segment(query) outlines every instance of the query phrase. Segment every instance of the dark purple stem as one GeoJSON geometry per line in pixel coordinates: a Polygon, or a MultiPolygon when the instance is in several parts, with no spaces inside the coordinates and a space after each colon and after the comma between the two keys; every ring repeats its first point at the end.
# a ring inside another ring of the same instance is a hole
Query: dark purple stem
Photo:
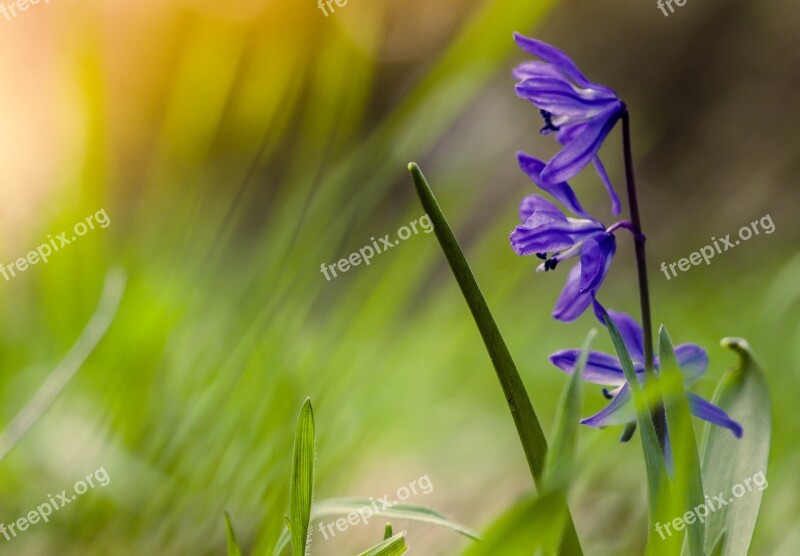
{"type": "MultiPolygon", "coordinates": [[[[625,105],[622,112],[623,142],[627,190],[632,227],[630,228],[633,233],[639,286],[641,313],[644,341],[645,377],[650,378],[655,377],[653,338],[651,312],[645,250],[645,237],[642,231],[641,220],[639,211],[633,164],[629,113],[625,105]]],[[[659,406],[653,413],[654,425],[663,450],[666,435],[664,413],[663,406],[659,406]]]]}

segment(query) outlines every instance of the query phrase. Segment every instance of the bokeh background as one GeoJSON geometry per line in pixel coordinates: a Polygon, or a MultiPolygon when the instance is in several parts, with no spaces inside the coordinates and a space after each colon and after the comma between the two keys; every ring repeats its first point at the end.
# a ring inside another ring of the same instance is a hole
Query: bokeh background
{"type": "MultiPolygon", "coordinates": [[[[343,495],[383,497],[427,473],[435,490],[413,498],[477,530],[532,487],[511,419],[485,351],[433,235],[420,234],[328,283],[319,269],[422,215],[406,171],[408,161],[419,161],[446,212],[512,351],[546,430],[550,430],[564,377],[547,362],[548,353],[579,344],[594,323],[590,315],[570,326],[548,318],[565,273],[535,274],[536,260],[515,257],[507,242],[520,198],[534,189],[515,165],[517,149],[548,157],[556,146],[538,135],[538,112],[514,95],[511,68],[525,58],[510,39],[515,30],[552,42],[575,58],[591,79],[610,85],[627,101],[633,115],[634,146],[650,266],[655,320],[668,326],[675,341],[700,343],[710,351],[712,369],[695,390],[707,396],[736,358],[718,346],[723,335],[747,337],[768,373],[774,404],[773,450],[762,512],[751,553],[794,556],[800,548],[798,423],[800,271],[798,205],[800,126],[800,13],[795,2],[692,0],[665,18],[653,1],[517,0],[454,1],[352,0],[326,17],[312,1],[52,0],[0,21],[0,262],[9,263],[103,207],[112,222],[9,281],[0,280],[0,423],[5,429],[73,345],[97,306],[106,273],[117,265],[127,272],[127,288],[112,327],[55,403],[0,463],[0,520],[8,524],[102,465],[112,480],[7,543],[0,537],[0,552],[12,554],[223,554],[223,510],[229,511],[243,547],[257,555],[271,549],[287,510],[290,451],[296,416],[306,395],[314,402],[318,437],[316,498],[343,495]],[[672,262],[768,213],[777,228],[669,281],[657,269],[661,261],[672,262]]],[[[644,544],[646,524],[644,471],[638,440],[622,445],[613,429],[580,431],[580,474],[570,504],[588,555],[639,554],[644,544]]],[[[613,308],[637,314],[632,247],[624,240],[601,299],[613,308]]],[[[455,554],[469,542],[449,531],[400,522],[417,554],[455,554]]],[[[313,554],[358,554],[381,536],[381,520],[326,540],[314,534],[313,554]]],[[[610,219],[607,198],[592,171],[572,182],[591,211],[610,219]]],[[[618,129],[601,152],[609,172],[622,190],[618,129]]],[[[585,415],[605,404],[597,388],[585,390],[585,415]]]]}

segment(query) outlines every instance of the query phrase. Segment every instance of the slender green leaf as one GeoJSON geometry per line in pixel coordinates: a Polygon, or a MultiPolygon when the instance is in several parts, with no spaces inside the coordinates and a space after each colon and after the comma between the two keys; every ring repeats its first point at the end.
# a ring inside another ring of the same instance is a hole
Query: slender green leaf
{"type": "MultiPolygon", "coordinates": [[[[659,331],[659,343],[660,373],[665,411],[674,464],[673,503],[677,515],[683,515],[703,503],[704,495],[697,444],[693,427],[691,414],[683,383],[683,377],[674,352],[673,345],[666,329],[663,325],[659,331]]],[[[702,556],[704,552],[704,523],[695,519],[690,519],[686,525],[688,554],[702,556]]]]}
{"type": "MultiPolygon", "coordinates": [[[[410,504],[396,504],[388,508],[383,508],[381,504],[372,499],[347,497],[327,499],[316,503],[312,510],[311,520],[316,520],[341,515],[358,514],[360,521],[366,525],[373,519],[405,519],[411,521],[430,524],[450,529],[472,540],[479,540],[478,536],[468,528],[427,507],[410,504]]],[[[284,529],[274,549],[273,556],[278,556],[291,539],[288,529],[284,529]]],[[[387,525],[387,529],[392,526],[387,525]]]]}
{"type": "Polygon", "coordinates": [[[651,416],[650,405],[636,375],[632,360],[619,332],[608,315],[604,315],[604,319],[616,351],[622,365],[624,374],[630,389],[634,405],[636,409],[638,427],[641,433],[648,483],[648,494],[650,523],[649,536],[651,536],[655,525],[658,521],[665,492],[668,485],[665,463],[651,416]]]}
{"type": "Polygon", "coordinates": [[[562,393],[556,418],[556,426],[551,448],[547,453],[544,474],[545,478],[544,482],[547,488],[555,488],[566,483],[572,475],[574,463],[580,417],[582,377],[588,357],[589,348],[596,334],[596,330],[592,329],[588,334],[581,349],[581,354],[576,364],[573,372],[569,377],[562,393]]]}
{"type": "Polygon", "coordinates": [[[227,552],[228,556],[243,556],[231,523],[230,517],[227,511],[224,514],[226,527],[227,545],[227,552]]]}
{"type": "MultiPolygon", "coordinates": [[[[544,474],[544,487],[547,491],[560,490],[563,494],[560,505],[567,509],[567,497],[570,481],[573,475],[580,415],[582,378],[588,357],[590,346],[596,334],[596,329],[591,329],[587,336],[582,347],[581,354],[563,390],[556,419],[556,426],[552,446],[546,455],[544,474]]],[[[569,529],[564,529],[560,552],[564,554],[574,554],[580,552],[580,547],[571,543],[578,538],[571,535],[569,529]]]]}
{"type": "Polygon", "coordinates": [[[559,554],[573,556],[576,552],[560,551],[559,547],[562,542],[562,531],[566,522],[567,510],[564,500],[564,491],[560,489],[542,494],[537,497],[528,497],[515,504],[501,515],[490,525],[481,542],[473,544],[464,552],[464,556],[513,556],[539,554],[547,556],[559,554]]]}
{"type": "MultiPolygon", "coordinates": [[[[535,485],[540,489],[547,443],[543,431],[526,390],[511,356],[463,253],[443,213],[420,168],[412,162],[409,167],[421,204],[433,223],[436,236],[475,321],[492,362],[516,427],[535,485]]],[[[576,547],[580,546],[571,516],[568,511],[568,535],[574,537],[571,542],[576,547]]]]}
{"type": "Polygon", "coordinates": [[[289,522],[293,552],[294,556],[304,556],[308,538],[313,492],[314,462],[314,425],[313,412],[310,399],[306,399],[300,413],[296,429],[290,487],[290,507],[289,522]]]}
{"type": "Polygon", "coordinates": [[[385,540],[372,548],[360,554],[359,556],[398,556],[404,554],[408,549],[405,539],[405,534],[404,532],[385,540]]]}
{"type": "Polygon", "coordinates": [[[383,540],[387,540],[391,538],[393,535],[393,529],[391,523],[387,523],[384,530],[384,536],[383,540]]]}
{"type": "Polygon", "coordinates": [[[714,548],[710,543],[724,533],[725,539],[722,554],[729,556],[746,555],[756,523],[763,491],[767,486],[766,476],[771,438],[771,402],[764,374],[754,357],[750,347],[745,340],[737,338],[724,338],[720,344],[733,350],[739,357],[739,365],[722,378],[712,401],[742,425],[744,432],[742,439],[735,438],[728,430],[707,424],[704,433],[702,452],[702,472],[707,494],[712,497],[722,494],[728,505],[722,505],[709,513],[706,523],[706,547],[709,552],[714,548]],[[745,491],[739,499],[733,490],[739,484],[745,491]]]}

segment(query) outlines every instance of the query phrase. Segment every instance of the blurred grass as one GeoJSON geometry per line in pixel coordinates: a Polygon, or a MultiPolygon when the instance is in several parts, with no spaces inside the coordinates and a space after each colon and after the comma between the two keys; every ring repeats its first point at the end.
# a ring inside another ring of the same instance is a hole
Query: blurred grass
{"type": "MultiPolygon", "coordinates": [[[[81,93],[74,106],[86,123],[78,174],[59,176],[38,217],[0,253],[9,262],[103,206],[113,222],[1,286],[0,422],[7,424],[73,343],[94,309],[106,270],[118,262],[130,273],[127,293],[112,329],[54,407],[0,466],[0,520],[8,523],[102,464],[112,481],[13,541],[14,554],[224,554],[226,542],[222,511],[229,511],[244,551],[263,551],[284,525],[294,418],[306,395],[314,401],[318,438],[318,498],[342,495],[381,496],[427,472],[436,490],[419,501],[478,529],[503,508],[531,491],[523,456],[480,339],[432,236],[423,234],[328,283],[319,272],[320,262],[329,264],[421,215],[404,169],[409,159],[422,161],[517,362],[545,429],[550,431],[564,378],[545,359],[554,350],[577,346],[593,323],[589,317],[570,327],[548,319],[564,275],[535,275],[532,261],[516,258],[506,244],[520,198],[532,188],[514,167],[514,154],[535,131],[536,113],[513,97],[509,69],[521,56],[512,53],[511,30],[531,31],[552,2],[488,1],[467,11],[453,3],[442,4],[440,17],[454,17],[453,32],[432,33],[426,55],[412,63],[382,61],[384,30],[403,7],[362,8],[355,1],[327,20],[314,7],[268,3],[248,19],[170,3],[141,13],[125,4],[105,22],[97,15],[69,24],[62,62],[81,93]]],[[[713,370],[699,388],[706,396],[734,358],[716,346],[723,335],[747,337],[763,362],[775,395],[775,442],[763,514],[754,538],[754,553],[792,554],[800,539],[793,517],[798,515],[794,407],[798,383],[798,259],[789,259],[796,226],[776,218],[776,230],[669,282],[655,268],[708,242],[706,233],[684,238],[693,225],[680,203],[661,205],[661,192],[644,190],[647,219],[656,321],[667,324],[676,343],[692,341],[709,348],[713,370]]],[[[584,469],[570,501],[587,554],[638,553],[646,537],[644,475],[636,443],[617,444],[618,430],[580,430],[579,463],[584,469]]],[[[626,242],[602,298],[612,307],[634,313],[633,272],[626,242]]],[[[382,522],[325,542],[314,537],[314,554],[352,553],[379,538],[382,522]]],[[[409,524],[409,545],[427,554],[443,554],[451,544],[468,545],[448,532],[409,524]]],[[[584,178],[576,184],[596,210],[607,210],[598,184],[584,178]]],[[[746,212],[741,221],[710,213],[714,230],[731,231],[762,214],[746,212]]],[[[586,394],[585,416],[604,405],[600,394],[586,394]]],[[[66,8],[52,5],[45,16],[67,21],[66,8]]],[[[13,25],[38,25],[32,16],[13,25]]],[[[596,349],[612,349],[604,338],[596,349]]]]}

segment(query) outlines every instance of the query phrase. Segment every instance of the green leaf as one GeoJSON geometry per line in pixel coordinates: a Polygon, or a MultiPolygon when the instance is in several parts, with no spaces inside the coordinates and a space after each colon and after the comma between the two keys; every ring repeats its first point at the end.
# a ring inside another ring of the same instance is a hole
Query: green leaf
{"type": "Polygon", "coordinates": [[[385,540],[372,548],[360,554],[359,556],[398,556],[404,554],[408,549],[405,539],[405,534],[404,532],[385,540]]]}
{"type": "MultiPolygon", "coordinates": [[[[674,471],[673,506],[676,516],[684,515],[703,503],[704,497],[700,463],[690,410],[683,383],[683,377],[674,352],[673,345],[666,329],[663,325],[659,331],[659,343],[660,373],[665,411],[675,470],[674,471]]],[[[692,523],[686,522],[686,528],[689,554],[701,556],[704,554],[704,524],[695,518],[692,523]]]]}
{"type": "Polygon", "coordinates": [[[384,530],[384,540],[386,540],[390,539],[393,535],[393,529],[391,523],[387,523],[384,530]]]}
{"type": "Polygon", "coordinates": [[[314,425],[313,412],[310,399],[306,399],[300,413],[296,429],[290,487],[290,504],[289,523],[292,546],[294,556],[301,556],[305,555],[309,529],[313,491],[314,461],[314,425]]]}
{"type": "Polygon", "coordinates": [[[733,350],[739,357],[739,365],[722,378],[712,401],[742,425],[744,432],[742,439],[735,438],[727,429],[706,424],[702,452],[702,471],[707,494],[713,497],[722,493],[725,500],[734,500],[708,514],[707,523],[706,548],[710,552],[713,547],[710,543],[724,533],[725,539],[722,554],[729,556],[746,555],[756,523],[763,491],[767,485],[766,478],[771,438],[771,402],[764,374],[754,357],[750,347],[745,340],[737,338],[724,338],[720,344],[733,350]],[[733,487],[741,484],[746,490],[742,497],[734,498],[733,487]],[[754,477],[758,477],[758,483],[763,483],[762,487],[756,486],[754,477]]]}
{"type": "MultiPolygon", "coordinates": [[[[478,536],[468,528],[427,507],[410,504],[397,504],[387,508],[383,508],[373,499],[347,497],[349,498],[334,498],[321,501],[315,504],[312,511],[311,520],[317,520],[333,516],[348,515],[354,513],[359,515],[358,520],[366,525],[373,519],[402,519],[444,527],[454,531],[473,540],[479,540],[478,536]]],[[[285,528],[274,549],[273,556],[278,556],[289,541],[290,537],[288,529],[285,528]]],[[[387,525],[387,529],[392,526],[387,525]]]]}
{"type": "Polygon", "coordinates": [[[347,515],[353,513],[359,514],[359,518],[365,525],[372,519],[378,518],[385,519],[403,519],[445,527],[471,539],[478,540],[477,535],[466,527],[429,508],[423,506],[410,504],[397,504],[387,508],[382,508],[373,499],[357,498],[332,498],[317,503],[314,508],[313,515],[313,520],[336,515],[347,515]]]}
{"type": "Polygon", "coordinates": [[[562,393],[556,418],[556,426],[551,449],[547,453],[544,474],[546,488],[551,489],[566,483],[572,475],[574,464],[580,416],[582,376],[588,359],[589,348],[596,334],[596,330],[592,329],[588,334],[581,349],[581,354],[576,364],[573,372],[569,377],[562,393]]]}
{"type": "Polygon", "coordinates": [[[472,545],[464,552],[464,556],[514,556],[536,554],[552,555],[561,554],[572,556],[575,552],[559,551],[559,547],[562,542],[562,531],[566,522],[567,510],[564,500],[564,491],[560,490],[548,492],[537,497],[528,497],[515,504],[492,523],[486,532],[482,541],[472,545]]]}
{"type": "Polygon", "coordinates": [[[227,545],[227,552],[228,556],[242,556],[242,553],[232,526],[229,515],[226,510],[224,513],[226,527],[227,545]]]}
{"type": "MultiPolygon", "coordinates": [[[[560,510],[567,510],[567,494],[573,472],[580,416],[582,377],[588,358],[590,346],[596,334],[596,330],[592,329],[587,335],[581,350],[581,354],[572,373],[569,377],[562,393],[556,418],[556,427],[552,445],[546,456],[544,475],[544,487],[548,492],[557,490],[561,492],[560,510]]],[[[580,547],[572,544],[577,538],[567,528],[564,532],[560,553],[573,554],[580,551],[580,547]]]]}
{"type": "MultiPolygon", "coordinates": [[[[421,204],[431,220],[437,238],[478,328],[495,370],[516,427],[534,482],[538,489],[542,487],[541,481],[547,444],[543,431],[513,360],[459,245],[436,199],[419,167],[412,162],[409,167],[421,204]]],[[[576,547],[580,546],[571,517],[568,512],[568,535],[574,537],[570,543],[576,547]]]]}
{"type": "Polygon", "coordinates": [[[651,538],[654,530],[655,524],[659,522],[659,517],[663,511],[663,502],[668,484],[665,463],[656,432],[651,416],[650,405],[636,375],[631,358],[618,330],[606,313],[604,319],[622,366],[625,377],[630,388],[633,402],[636,409],[638,427],[641,432],[641,436],[648,482],[649,518],[650,526],[648,531],[651,538]]]}

